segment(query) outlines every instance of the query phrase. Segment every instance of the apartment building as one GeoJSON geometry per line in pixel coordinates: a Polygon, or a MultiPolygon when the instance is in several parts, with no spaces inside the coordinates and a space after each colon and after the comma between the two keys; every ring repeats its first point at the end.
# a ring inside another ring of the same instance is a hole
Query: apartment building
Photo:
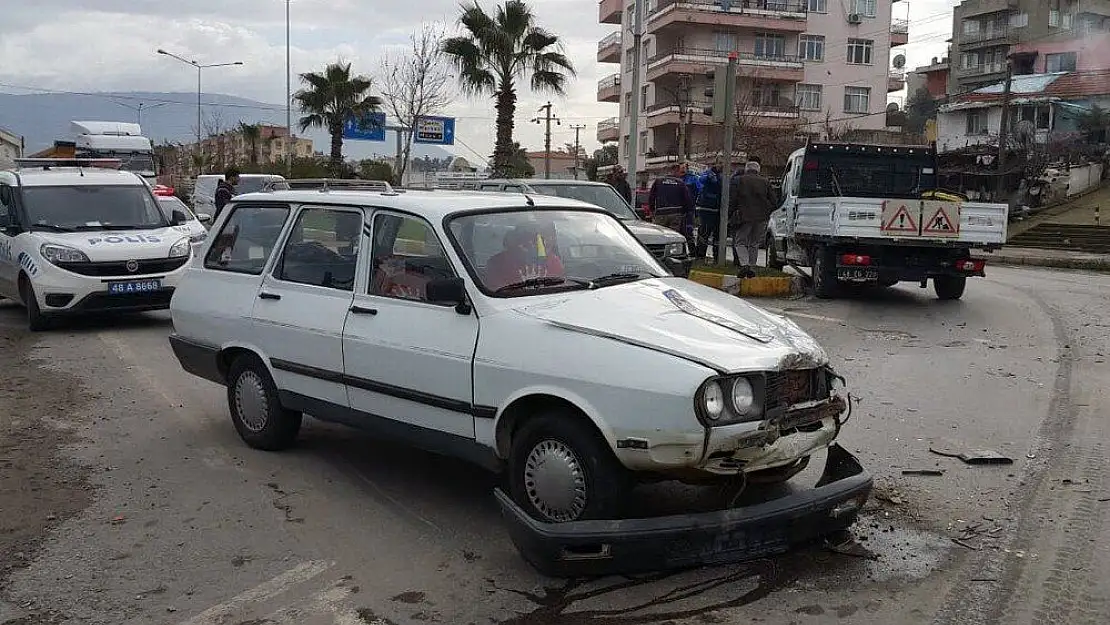
{"type": "Polygon", "coordinates": [[[722,71],[732,52],[738,57],[736,95],[739,127],[823,136],[828,126],[873,130],[885,128],[886,93],[904,88],[904,75],[890,72],[891,50],[908,42],[908,25],[905,20],[892,21],[892,0],[638,0],[643,9],[641,67],[633,68],[635,0],[599,0],[599,22],[620,28],[598,43],[598,63],[613,63],[616,71],[598,81],[598,101],[619,104],[619,115],[598,123],[597,137],[600,142],[618,141],[621,161],[627,158],[632,132],[637,133],[640,171],[657,171],[683,158],[707,161],[722,150],[722,132],[702,111],[706,106],[707,69],[722,71]],[[633,71],[640,71],[640,93],[632,93],[633,71]],[[638,128],[630,128],[633,106],[640,108],[638,128]]]}
{"type": "Polygon", "coordinates": [[[23,156],[23,152],[24,142],[23,137],[0,126],[0,165],[23,156]]]}
{"type": "Polygon", "coordinates": [[[1107,46],[1107,35],[1110,31],[1110,0],[965,0],[953,9],[952,61],[948,87],[951,94],[964,93],[1003,80],[1007,67],[1007,58],[1012,55],[1014,73],[1023,74],[1085,71],[1110,67],[1110,50],[1107,46]]]}

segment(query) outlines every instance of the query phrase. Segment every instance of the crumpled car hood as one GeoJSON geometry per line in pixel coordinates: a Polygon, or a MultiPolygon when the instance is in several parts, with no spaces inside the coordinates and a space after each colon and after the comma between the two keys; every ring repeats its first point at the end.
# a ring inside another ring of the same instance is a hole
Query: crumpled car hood
{"type": "Polygon", "coordinates": [[[603,337],[666,353],[698,363],[723,373],[814,368],[828,364],[828,357],[819,344],[792,321],[754,306],[742,299],[694,282],[678,278],[658,278],[586,291],[577,291],[539,303],[523,305],[515,309],[517,313],[539,319],[564,329],[603,337]]]}

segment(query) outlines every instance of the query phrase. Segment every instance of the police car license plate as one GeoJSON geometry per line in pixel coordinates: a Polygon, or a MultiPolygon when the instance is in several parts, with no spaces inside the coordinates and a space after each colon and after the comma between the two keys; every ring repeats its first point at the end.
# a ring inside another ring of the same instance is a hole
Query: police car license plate
{"type": "Polygon", "coordinates": [[[157,279],[140,280],[117,282],[109,282],[107,288],[109,293],[116,294],[133,294],[146,293],[158,291],[162,289],[161,280],[157,279]]]}

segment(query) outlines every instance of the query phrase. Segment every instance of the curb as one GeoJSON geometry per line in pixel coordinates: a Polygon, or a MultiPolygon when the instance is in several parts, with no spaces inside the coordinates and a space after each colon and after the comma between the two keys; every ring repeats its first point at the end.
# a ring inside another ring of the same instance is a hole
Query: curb
{"type": "Polygon", "coordinates": [[[745,297],[784,297],[803,292],[804,285],[801,277],[786,276],[782,277],[773,277],[739,278],[732,276],[694,270],[690,272],[689,279],[698,283],[727,292],[734,295],[745,297]]]}
{"type": "Polygon", "coordinates": [[[1064,258],[991,255],[973,255],[974,258],[986,260],[992,264],[1022,266],[1035,266],[1066,269],[1105,271],[1110,271],[1110,257],[1104,258],[1064,258]]]}

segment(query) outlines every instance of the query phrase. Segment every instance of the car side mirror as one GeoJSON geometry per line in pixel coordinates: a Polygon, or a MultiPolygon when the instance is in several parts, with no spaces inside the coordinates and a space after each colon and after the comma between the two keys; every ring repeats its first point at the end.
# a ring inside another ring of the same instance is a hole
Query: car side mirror
{"type": "Polygon", "coordinates": [[[465,315],[470,314],[471,308],[467,296],[463,279],[457,277],[429,281],[426,285],[426,296],[428,301],[435,303],[454,304],[456,312],[465,315]]]}
{"type": "Polygon", "coordinates": [[[205,225],[210,225],[213,221],[211,215],[207,213],[197,213],[196,216],[201,223],[205,225]]]}
{"type": "Polygon", "coordinates": [[[171,217],[171,225],[178,226],[187,223],[188,219],[184,212],[180,210],[173,210],[171,217]]]}

